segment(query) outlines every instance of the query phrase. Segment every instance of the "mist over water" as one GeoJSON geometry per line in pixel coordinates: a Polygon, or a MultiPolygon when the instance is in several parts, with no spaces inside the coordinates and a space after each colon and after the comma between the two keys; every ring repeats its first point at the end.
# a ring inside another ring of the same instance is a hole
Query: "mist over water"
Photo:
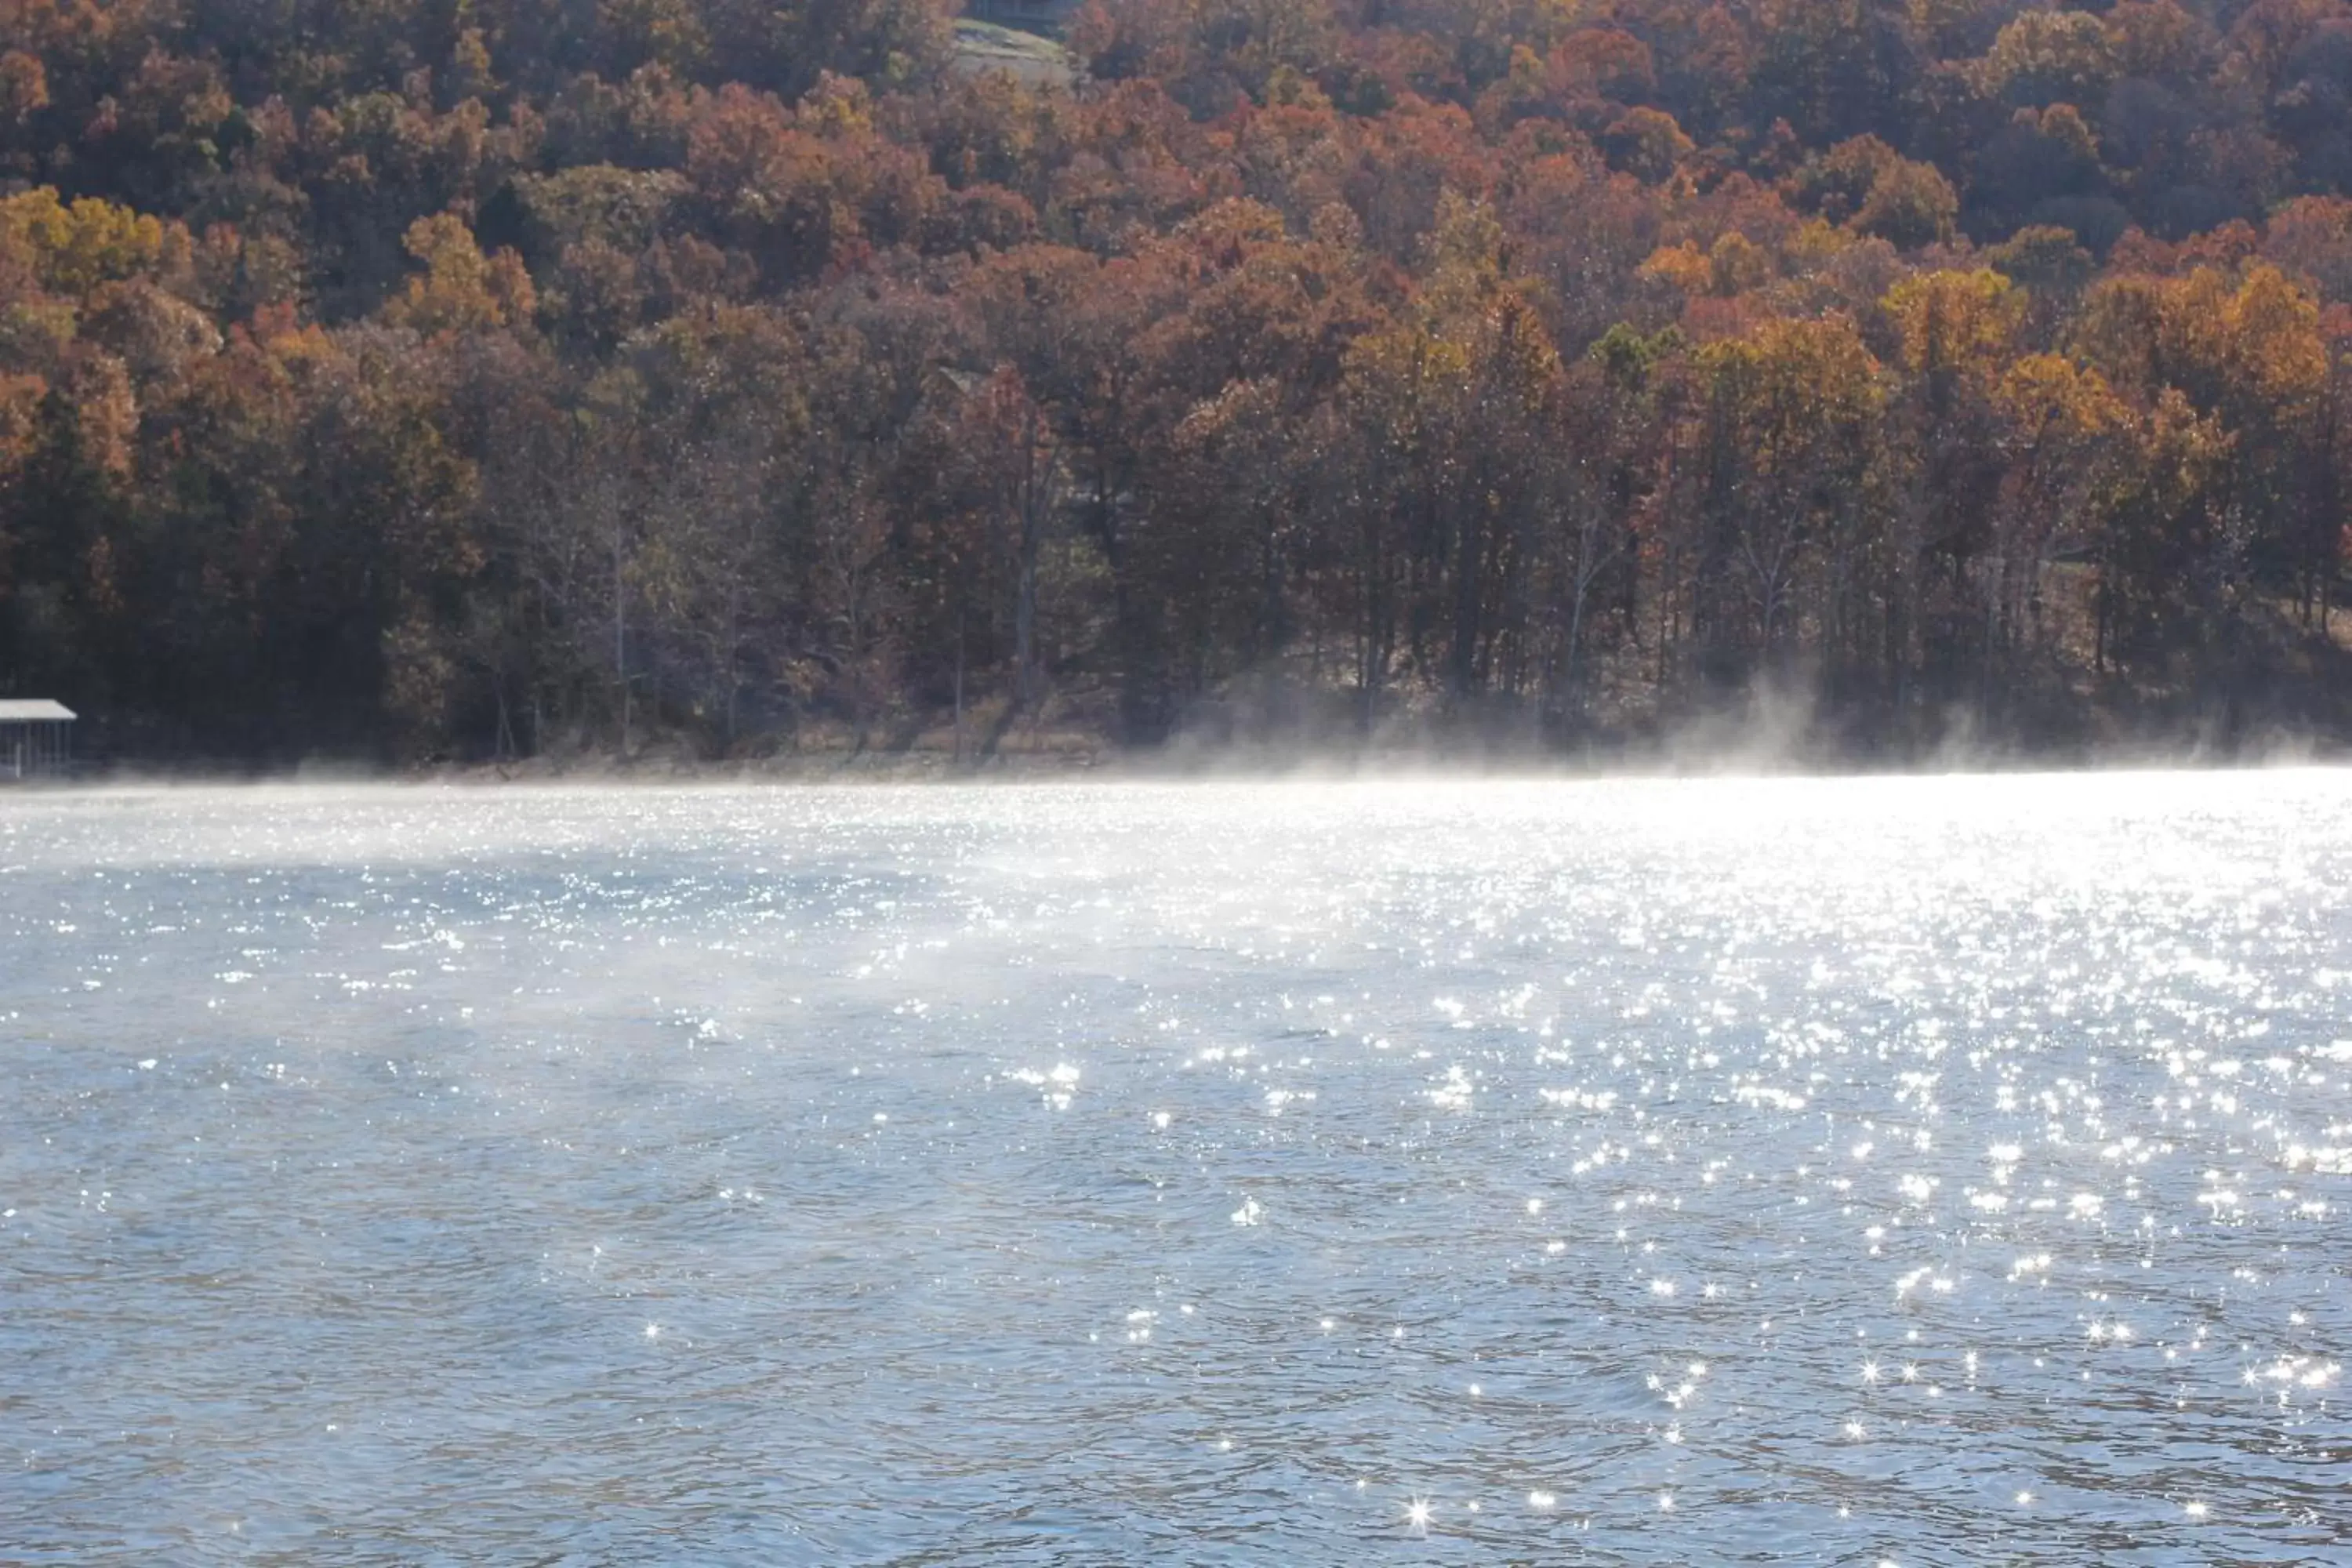
{"type": "Polygon", "coordinates": [[[2352,1345],[2352,774],[2305,772],[1892,780],[572,791],[366,788],[0,796],[0,1559],[351,1562],[521,1560],[859,1563],[2326,1561],[2352,1548],[2344,1361],[2352,1345]]]}

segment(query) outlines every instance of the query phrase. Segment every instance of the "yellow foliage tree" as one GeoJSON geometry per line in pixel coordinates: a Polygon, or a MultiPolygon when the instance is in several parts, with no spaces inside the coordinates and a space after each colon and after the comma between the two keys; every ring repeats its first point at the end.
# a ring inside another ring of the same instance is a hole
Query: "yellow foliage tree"
{"type": "Polygon", "coordinates": [[[405,233],[404,247],[425,269],[408,279],[401,295],[386,305],[386,319],[425,334],[481,331],[526,322],[536,305],[529,273],[514,252],[505,249],[485,258],[464,219],[447,211],[417,220],[405,233]]]}
{"type": "Polygon", "coordinates": [[[78,298],[102,284],[157,271],[165,264],[173,235],[161,220],[98,198],[85,196],[66,205],[53,187],[43,186],[0,201],[0,240],[26,257],[45,289],[78,298]]]}

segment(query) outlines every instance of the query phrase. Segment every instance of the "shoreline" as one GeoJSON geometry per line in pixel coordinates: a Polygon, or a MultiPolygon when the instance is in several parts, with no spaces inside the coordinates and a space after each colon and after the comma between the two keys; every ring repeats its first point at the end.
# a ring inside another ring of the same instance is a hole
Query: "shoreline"
{"type": "Polygon", "coordinates": [[[381,765],[323,759],[278,766],[212,763],[100,765],[63,779],[0,781],[0,796],[122,789],[255,785],[444,785],[467,789],[604,786],[632,787],[979,786],[1090,782],[1102,784],[1671,781],[1711,778],[1814,779],[2047,775],[2339,767],[2352,762],[2352,744],[2308,737],[2282,737],[2268,744],[2225,747],[2184,742],[2042,750],[1949,747],[1915,755],[1870,757],[1825,748],[1616,746],[1568,754],[1501,750],[1475,752],[1373,744],[1351,750],[1239,746],[1130,749],[1118,747],[1003,752],[977,763],[959,762],[949,752],[811,750],[753,759],[703,759],[667,753],[625,758],[593,752],[509,762],[450,761],[381,765]]]}

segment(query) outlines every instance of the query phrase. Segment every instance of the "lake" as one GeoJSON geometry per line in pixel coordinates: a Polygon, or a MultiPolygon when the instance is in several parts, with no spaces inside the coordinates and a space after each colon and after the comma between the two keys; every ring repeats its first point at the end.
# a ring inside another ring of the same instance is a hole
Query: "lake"
{"type": "Polygon", "coordinates": [[[0,795],[0,1561],[859,1563],[2343,1562],[2351,1557],[2352,773],[2315,771],[1811,781],[1117,784],[660,790],[335,786],[0,795]]]}

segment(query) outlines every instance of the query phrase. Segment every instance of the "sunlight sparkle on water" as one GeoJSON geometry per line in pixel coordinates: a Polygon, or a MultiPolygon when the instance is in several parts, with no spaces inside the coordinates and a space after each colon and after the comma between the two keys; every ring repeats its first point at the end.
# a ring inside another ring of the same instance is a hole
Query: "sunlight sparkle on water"
{"type": "MultiPolygon", "coordinates": [[[[26,1485],[0,1492],[0,1538],[87,1560],[200,1508],[289,1561],[331,1554],[318,1526],[403,1495],[415,1530],[640,1560],[852,1562],[938,1554],[1015,1568],[1148,1556],[1155,1508],[1183,1499],[1203,1557],[1351,1565],[1366,1528],[1442,1534],[1498,1561],[1602,1560],[1940,1561],[1957,1542],[2022,1541],[2055,1561],[2099,1562],[2120,1522],[2215,1561],[2328,1561],[2352,1258],[2352,776],[2314,771],[2067,778],[992,785],[988,788],[199,790],[0,795],[0,1015],[19,1042],[0,1082],[0,1245],[12,1263],[1,1436],[26,1485]],[[797,1479],[790,1510],[752,1506],[710,1467],[714,1443],[797,1479]],[[1112,1451],[1148,1457],[1149,1489],[1103,1484],[1112,1451]]],[[[157,1533],[158,1561],[210,1550],[157,1533]]]]}

